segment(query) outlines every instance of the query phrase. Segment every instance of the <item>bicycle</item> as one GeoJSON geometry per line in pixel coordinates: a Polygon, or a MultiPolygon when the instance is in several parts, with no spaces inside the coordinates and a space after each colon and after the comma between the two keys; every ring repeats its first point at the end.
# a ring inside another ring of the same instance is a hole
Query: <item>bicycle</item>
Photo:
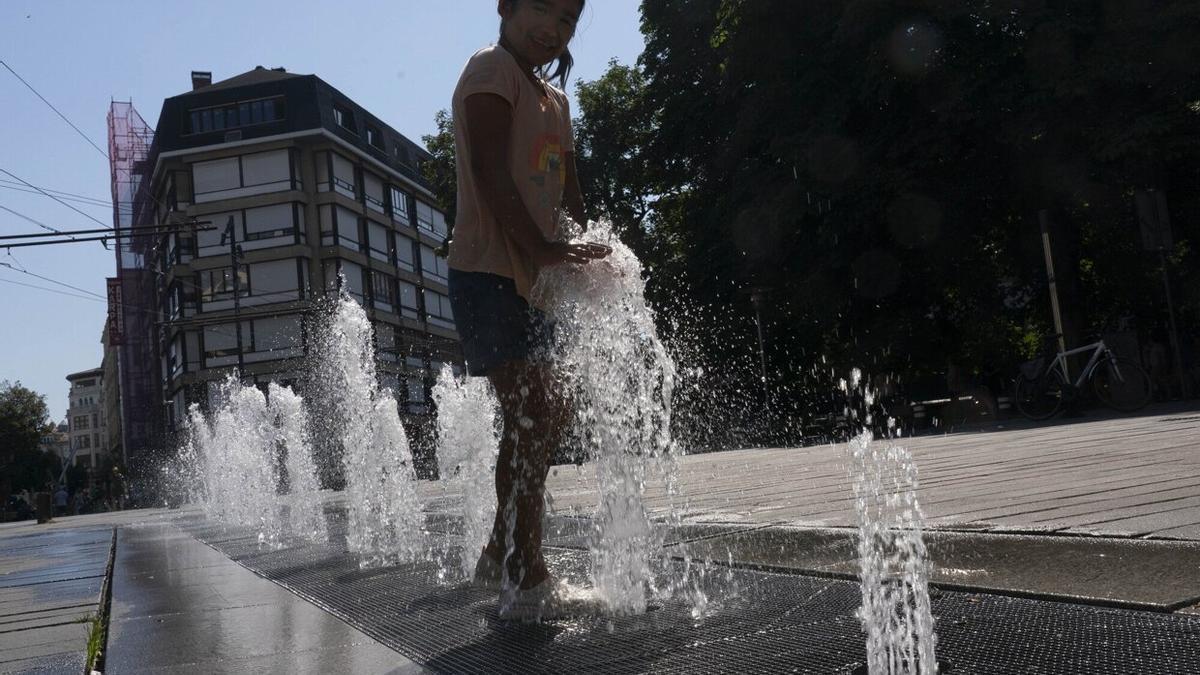
{"type": "Polygon", "coordinates": [[[1089,379],[1096,398],[1106,406],[1122,412],[1133,412],[1147,405],[1152,397],[1152,383],[1150,377],[1140,365],[1128,359],[1116,356],[1101,339],[1091,344],[1062,352],[1058,352],[1047,368],[1045,356],[1023,364],[1015,386],[1014,400],[1017,408],[1026,417],[1035,420],[1046,420],[1059,412],[1067,401],[1073,401],[1089,379]],[[1067,369],[1067,357],[1091,351],[1091,356],[1075,381],[1071,382],[1067,369]]]}

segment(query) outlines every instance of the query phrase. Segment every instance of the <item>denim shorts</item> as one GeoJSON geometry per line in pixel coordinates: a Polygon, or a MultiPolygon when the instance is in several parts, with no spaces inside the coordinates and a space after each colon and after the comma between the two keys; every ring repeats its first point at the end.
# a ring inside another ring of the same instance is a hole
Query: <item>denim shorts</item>
{"type": "Polygon", "coordinates": [[[461,340],[468,374],[472,376],[486,376],[494,369],[510,361],[536,361],[546,358],[552,345],[553,337],[553,324],[542,312],[529,306],[528,302],[516,292],[514,280],[502,276],[480,272],[464,272],[450,268],[448,272],[449,297],[455,321],[461,340]]]}

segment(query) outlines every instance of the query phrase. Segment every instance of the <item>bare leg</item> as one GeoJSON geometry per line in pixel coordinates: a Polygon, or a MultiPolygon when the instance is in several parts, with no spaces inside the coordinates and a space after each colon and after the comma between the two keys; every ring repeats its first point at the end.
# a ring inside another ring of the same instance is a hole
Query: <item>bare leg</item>
{"type": "Polygon", "coordinates": [[[502,407],[503,427],[496,473],[497,514],[485,554],[498,561],[504,561],[510,534],[512,550],[508,551],[507,564],[509,579],[518,580],[520,588],[531,588],[546,579],[549,575],[541,550],[545,482],[554,451],[561,441],[566,422],[567,407],[554,386],[550,368],[545,365],[511,362],[497,369],[489,377],[495,388],[502,407]]]}

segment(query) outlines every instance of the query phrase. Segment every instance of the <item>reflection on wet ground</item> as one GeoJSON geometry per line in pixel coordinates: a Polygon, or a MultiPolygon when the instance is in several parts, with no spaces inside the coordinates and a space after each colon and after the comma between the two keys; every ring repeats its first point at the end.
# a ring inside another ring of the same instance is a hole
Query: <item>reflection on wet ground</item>
{"type": "MultiPolygon", "coordinates": [[[[687,598],[660,598],[643,616],[596,616],[536,625],[510,624],[497,620],[495,594],[478,588],[438,583],[438,564],[432,562],[361,570],[339,539],[338,518],[331,518],[331,540],[321,546],[294,541],[278,551],[263,548],[251,533],[221,528],[196,519],[180,521],[185,530],[247,567],[305,597],[416,662],[438,672],[697,672],[701,671],[850,673],[861,667],[866,654],[855,610],[859,603],[858,585],[847,580],[728,567],[698,578],[710,603],[698,617],[687,598]]],[[[1200,617],[941,590],[933,598],[941,660],[951,672],[978,673],[1051,672],[1073,673],[1184,672],[1200,670],[1200,617]]],[[[580,582],[587,579],[587,552],[569,548],[579,523],[562,523],[551,537],[551,562],[557,573],[580,582]]],[[[740,535],[726,528],[707,538],[694,526],[689,533],[709,543],[740,535]]],[[[672,560],[658,570],[660,577],[679,576],[683,561],[672,560]]],[[[454,530],[454,520],[444,515],[431,519],[432,530],[454,530]]],[[[768,547],[785,551],[804,540],[773,540],[768,547]]],[[[837,556],[838,537],[825,533],[827,554],[837,556]]]]}

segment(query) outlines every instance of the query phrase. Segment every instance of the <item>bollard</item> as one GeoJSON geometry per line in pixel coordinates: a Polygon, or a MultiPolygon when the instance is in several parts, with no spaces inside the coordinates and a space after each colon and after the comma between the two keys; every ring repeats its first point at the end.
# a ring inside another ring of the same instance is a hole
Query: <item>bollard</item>
{"type": "Polygon", "coordinates": [[[51,519],[52,515],[52,495],[48,492],[37,492],[34,499],[36,511],[37,523],[40,524],[48,523],[51,519]]]}

